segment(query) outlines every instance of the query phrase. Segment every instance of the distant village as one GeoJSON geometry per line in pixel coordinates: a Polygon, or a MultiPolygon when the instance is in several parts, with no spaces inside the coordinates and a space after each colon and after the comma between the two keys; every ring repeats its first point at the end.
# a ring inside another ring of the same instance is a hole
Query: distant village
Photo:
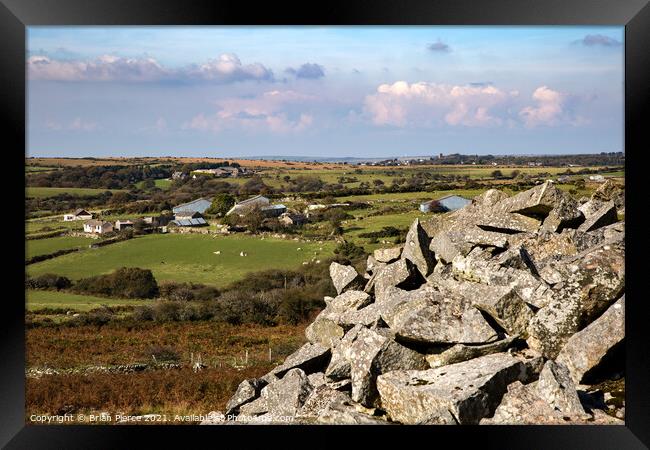
{"type": "MultiPolygon", "coordinates": [[[[205,217],[206,211],[212,206],[212,199],[202,197],[192,201],[174,206],[170,214],[161,214],[157,216],[145,216],[135,219],[125,219],[112,222],[98,218],[86,209],[80,208],[63,216],[63,221],[84,221],[83,230],[85,234],[95,236],[133,228],[141,232],[180,232],[193,228],[210,226],[205,217]]],[[[272,203],[270,199],[262,195],[256,195],[234,204],[224,216],[236,215],[241,217],[257,208],[265,218],[277,218],[280,224],[286,227],[300,226],[309,221],[310,215],[317,211],[323,211],[331,208],[350,206],[346,203],[321,204],[317,203],[310,204],[302,211],[288,209],[285,205],[272,203]]],[[[448,195],[426,201],[419,205],[419,210],[424,213],[446,212],[458,210],[472,201],[459,195],[448,195]]],[[[226,167],[211,169],[197,169],[188,174],[181,172],[173,172],[171,179],[179,179],[199,176],[230,177],[247,176],[252,172],[238,167],[226,167]]],[[[590,182],[602,183],[607,179],[599,174],[585,177],[590,182]]],[[[553,181],[561,183],[570,181],[570,176],[562,175],[553,181]]],[[[227,225],[223,230],[228,231],[227,225]]]]}

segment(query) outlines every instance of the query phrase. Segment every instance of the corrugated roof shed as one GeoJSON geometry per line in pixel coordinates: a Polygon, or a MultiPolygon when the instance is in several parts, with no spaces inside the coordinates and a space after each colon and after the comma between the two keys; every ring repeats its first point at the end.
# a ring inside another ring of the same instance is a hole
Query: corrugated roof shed
{"type": "Polygon", "coordinates": [[[176,224],[178,226],[196,226],[207,225],[207,222],[202,218],[195,218],[191,219],[181,219],[172,221],[172,223],[176,224]]]}
{"type": "Polygon", "coordinates": [[[172,209],[175,214],[181,211],[197,211],[203,214],[211,205],[210,199],[200,198],[184,204],[182,204],[177,206],[172,209]]]}

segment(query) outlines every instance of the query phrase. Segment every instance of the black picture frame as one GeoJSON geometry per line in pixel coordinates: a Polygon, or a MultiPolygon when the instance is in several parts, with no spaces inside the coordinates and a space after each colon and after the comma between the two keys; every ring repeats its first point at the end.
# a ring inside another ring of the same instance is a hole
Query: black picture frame
{"type": "Polygon", "coordinates": [[[196,440],[205,440],[211,445],[226,445],[225,437],[237,437],[240,446],[251,447],[253,440],[308,446],[318,442],[320,433],[332,445],[347,443],[349,433],[362,434],[368,445],[382,445],[383,437],[393,433],[407,445],[438,444],[447,439],[461,447],[472,440],[482,448],[575,448],[600,449],[647,448],[650,442],[649,354],[644,326],[646,321],[643,279],[644,274],[643,253],[647,245],[640,203],[644,178],[643,153],[650,150],[645,122],[650,103],[650,6],[647,0],[425,0],[394,1],[332,0],[325,2],[260,2],[254,5],[235,0],[130,0],[0,0],[0,29],[2,50],[0,54],[0,93],[6,175],[12,175],[5,184],[9,199],[8,211],[18,211],[25,207],[18,189],[23,172],[26,133],[25,49],[26,27],[34,25],[454,25],[625,25],[625,130],[627,211],[626,218],[628,302],[626,308],[626,426],[614,426],[346,427],[320,427],[232,426],[228,427],[48,426],[24,425],[24,302],[24,265],[23,227],[20,220],[7,222],[4,233],[5,242],[18,244],[15,250],[5,250],[5,284],[13,290],[3,290],[1,341],[1,393],[0,444],[9,448],[114,448],[135,445],[135,439],[146,439],[146,444],[180,442],[184,445],[195,445],[196,440]]]}

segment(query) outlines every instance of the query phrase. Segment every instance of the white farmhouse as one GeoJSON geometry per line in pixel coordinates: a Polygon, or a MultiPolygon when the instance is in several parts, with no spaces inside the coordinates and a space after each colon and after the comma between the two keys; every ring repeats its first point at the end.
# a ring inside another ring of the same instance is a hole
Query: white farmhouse
{"type": "Polygon", "coordinates": [[[89,220],[93,218],[93,214],[89,212],[84,209],[77,209],[75,212],[67,214],[64,215],[64,221],[85,220],[89,220]]]}
{"type": "Polygon", "coordinates": [[[113,225],[109,222],[97,220],[90,220],[84,223],[84,232],[89,233],[98,234],[102,234],[114,231],[113,230],[113,225]]]}

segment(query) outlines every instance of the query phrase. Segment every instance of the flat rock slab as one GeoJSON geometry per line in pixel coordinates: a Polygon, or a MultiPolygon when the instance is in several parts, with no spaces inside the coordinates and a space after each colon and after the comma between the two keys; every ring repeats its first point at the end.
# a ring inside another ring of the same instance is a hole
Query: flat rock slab
{"type": "Polygon", "coordinates": [[[565,228],[577,228],[585,221],[585,217],[583,213],[579,208],[579,203],[566,194],[560,201],[550,212],[542,224],[541,230],[555,232],[560,232],[565,228]]]}
{"type": "Polygon", "coordinates": [[[340,264],[336,262],[332,262],[329,269],[330,276],[337,292],[339,294],[348,289],[363,289],[365,282],[364,278],[360,275],[358,273],[354,267],[340,264]]]}
{"type": "Polygon", "coordinates": [[[375,380],[377,375],[394,370],[407,369],[423,369],[429,366],[422,355],[399,344],[390,338],[372,330],[361,328],[346,353],[346,357],[350,363],[351,367],[352,393],[352,400],[366,406],[372,407],[378,396],[376,389],[375,380]]]}
{"type": "Polygon", "coordinates": [[[510,385],[500,404],[495,411],[493,417],[485,418],[480,420],[480,425],[575,425],[581,418],[574,418],[555,409],[545,400],[538,395],[536,387],[537,383],[525,385],[517,380],[510,385]]]}
{"type": "Polygon", "coordinates": [[[381,305],[377,303],[372,303],[358,310],[349,310],[343,313],[338,316],[338,323],[345,327],[351,327],[358,324],[367,327],[371,327],[378,324],[381,318],[381,305]]]}
{"type": "Polygon", "coordinates": [[[340,381],[351,378],[351,367],[348,352],[352,344],[363,327],[362,325],[357,325],[346,332],[340,342],[332,351],[332,357],[325,371],[325,374],[328,379],[335,381],[340,381]]]}
{"type": "Polygon", "coordinates": [[[568,261],[562,266],[555,266],[563,276],[563,281],[554,286],[552,295],[553,299],[549,304],[539,310],[529,323],[527,341],[531,347],[541,352],[547,358],[555,359],[562,348],[572,335],[589,324],[607,309],[623,293],[625,284],[625,260],[624,241],[610,244],[603,243],[575,256],[573,261],[568,261]]]}
{"type": "Polygon", "coordinates": [[[548,181],[533,188],[517,194],[514,196],[502,201],[507,205],[508,212],[517,213],[534,216],[547,215],[565,199],[568,195],[559,189],[551,182],[548,181]]]}
{"type": "Polygon", "coordinates": [[[618,221],[617,212],[614,202],[610,201],[603,204],[599,209],[594,212],[582,223],[578,229],[579,231],[588,232],[604,226],[610,225],[618,221]]]}
{"type": "Polygon", "coordinates": [[[358,290],[348,290],[345,292],[340,294],[330,301],[329,305],[332,309],[343,312],[350,310],[357,310],[365,306],[371,302],[371,299],[368,293],[358,290]]]}
{"type": "Polygon", "coordinates": [[[391,263],[399,259],[402,253],[403,246],[397,246],[399,247],[386,248],[378,249],[373,252],[374,259],[380,263],[391,263]]]}
{"type": "Polygon", "coordinates": [[[557,361],[566,365],[574,382],[579,384],[588,372],[599,365],[609,352],[625,338],[625,295],[617,301],[600,317],[588,326],[570,337],[557,357],[557,361]]]}
{"type": "Polygon", "coordinates": [[[586,415],[585,411],[580,401],[575,384],[571,378],[569,370],[563,363],[559,363],[549,359],[545,364],[540,374],[537,384],[537,393],[542,398],[554,409],[566,415],[581,417],[586,415]]]}
{"type": "Polygon", "coordinates": [[[226,406],[226,411],[225,415],[229,416],[232,415],[237,415],[241,406],[254,400],[260,395],[262,388],[268,384],[266,380],[256,379],[245,380],[240,383],[237,390],[226,406]]]}
{"type": "Polygon", "coordinates": [[[302,419],[307,418],[312,418],[314,419],[321,415],[330,405],[341,403],[351,402],[350,396],[347,394],[323,384],[315,387],[306,399],[304,403],[298,412],[296,416],[302,419]]]}
{"type": "Polygon", "coordinates": [[[506,234],[483,230],[475,226],[471,225],[459,230],[451,230],[446,232],[438,233],[432,238],[430,245],[430,250],[434,253],[437,260],[441,261],[445,264],[450,264],[455,256],[459,254],[464,255],[470,252],[474,246],[486,246],[500,248],[505,248],[509,245],[506,234]]]}
{"type": "Polygon", "coordinates": [[[369,282],[365,290],[366,292],[373,288],[376,297],[380,297],[386,289],[393,287],[397,287],[405,289],[414,289],[422,285],[426,280],[419,271],[415,265],[409,260],[402,259],[389,264],[378,270],[375,276],[369,282]]]}
{"type": "Polygon", "coordinates": [[[431,344],[454,344],[459,343],[479,344],[491,342],[498,339],[498,334],[488,323],[477,309],[472,306],[470,301],[461,296],[446,292],[441,292],[428,284],[416,291],[402,291],[399,299],[392,299],[395,303],[382,312],[382,318],[399,337],[410,341],[431,344]]]}
{"type": "Polygon", "coordinates": [[[391,423],[386,421],[386,419],[382,417],[376,417],[360,411],[352,405],[342,402],[337,402],[327,406],[319,415],[316,420],[316,424],[339,425],[390,425],[391,423]]]}
{"type": "Polygon", "coordinates": [[[523,300],[537,308],[541,308],[550,302],[552,298],[548,284],[528,270],[523,270],[502,266],[498,260],[490,260],[489,255],[483,250],[475,248],[465,257],[458,255],[452,262],[452,272],[456,279],[496,286],[507,286],[513,288],[523,300]]]}
{"type": "Polygon", "coordinates": [[[477,308],[490,316],[510,335],[519,335],[524,333],[530,320],[534,315],[533,311],[523,299],[519,295],[514,288],[507,286],[501,286],[489,285],[467,282],[458,284],[458,292],[462,295],[477,308]]]}
{"type": "Polygon", "coordinates": [[[406,235],[404,247],[401,256],[402,259],[410,260],[418,269],[421,274],[425,277],[431,273],[436,263],[434,254],[429,250],[430,240],[428,236],[420,224],[419,219],[415,219],[406,235]]]}
{"type": "Polygon", "coordinates": [[[308,341],[313,344],[319,344],[325,347],[331,348],[336,346],[340,341],[344,334],[344,329],[333,320],[324,317],[322,318],[317,318],[305,329],[305,335],[308,341]]]}
{"type": "Polygon", "coordinates": [[[460,424],[478,424],[481,419],[492,414],[498,405],[509,384],[525,376],[526,371],[522,361],[506,353],[496,353],[460,363],[422,371],[411,370],[405,371],[395,371],[380,375],[377,379],[377,386],[383,407],[393,420],[405,424],[416,424],[437,415],[444,418],[450,412],[460,424]]]}
{"type": "MultiPolygon", "coordinates": [[[[366,273],[370,275],[374,274],[375,272],[386,265],[386,263],[382,262],[378,262],[374,256],[373,255],[369,255],[366,262],[366,273]]],[[[368,276],[364,277],[368,279],[368,276]]]]}
{"type": "Polygon", "coordinates": [[[300,369],[294,368],[287,372],[285,376],[281,379],[271,383],[264,388],[266,391],[266,401],[268,412],[277,416],[291,417],[296,415],[313,389],[305,372],[300,369]]]}
{"type": "Polygon", "coordinates": [[[330,348],[320,344],[306,343],[298,350],[286,358],[282,365],[275,367],[270,373],[281,379],[290,369],[299,368],[308,374],[321,371],[327,366],[331,355],[330,348]]]}
{"type": "Polygon", "coordinates": [[[481,345],[471,345],[457,344],[446,350],[440,353],[427,355],[426,359],[431,368],[435,368],[470,360],[476,358],[487,355],[506,351],[508,347],[512,345],[516,338],[503,339],[492,343],[481,345]]]}

